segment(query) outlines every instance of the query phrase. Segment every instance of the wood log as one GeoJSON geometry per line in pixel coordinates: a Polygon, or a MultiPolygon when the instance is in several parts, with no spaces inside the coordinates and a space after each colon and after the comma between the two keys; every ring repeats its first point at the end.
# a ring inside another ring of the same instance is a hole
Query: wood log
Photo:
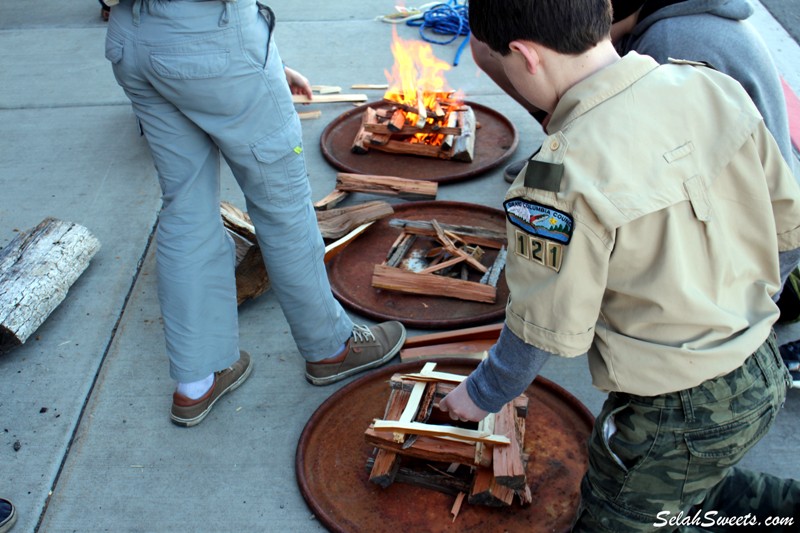
{"type": "Polygon", "coordinates": [[[413,245],[416,239],[416,236],[411,234],[401,233],[400,236],[402,237],[397,244],[393,245],[389,252],[386,265],[390,267],[396,267],[402,260],[408,251],[413,245]]]}
{"type": "Polygon", "coordinates": [[[449,157],[443,153],[439,146],[417,143],[413,143],[395,140],[390,140],[384,144],[370,144],[371,148],[381,151],[405,155],[413,155],[425,157],[439,158],[448,159],[449,157]]]}
{"type": "Polygon", "coordinates": [[[6,351],[23,344],[39,327],[65,298],[71,286],[89,266],[89,262],[100,248],[100,243],[86,227],[48,217],[31,230],[21,233],[0,251],[0,351],[6,351]]]}
{"type": "Polygon", "coordinates": [[[435,199],[438,191],[438,183],[390,176],[372,175],[363,175],[339,172],[336,177],[336,190],[351,192],[357,192],[388,196],[412,200],[424,200],[435,199]]]}
{"type": "MultiPolygon", "coordinates": [[[[400,109],[396,109],[389,120],[385,126],[387,131],[377,131],[377,133],[395,133],[400,132],[403,128],[405,124],[405,120],[406,116],[404,111],[400,109]]],[[[364,127],[368,131],[373,131],[366,126],[377,126],[375,125],[369,124],[364,127]]]]}
{"type": "Polygon", "coordinates": [[[393,208],[387,202],[379,201],[374,201],[353,206],[322,211],[317,211],[317,220],[322,237],[328,239],[338,239],[360,225],[365,223],[374,221],[393,214],[393,208]]]}
{"type": "Polygon", "coordinates": [[[236,262],[235,271],[237,298],[237,306],[246,301],[258,297],[270,288],[270,281],[256,237],[254,227],[248,214],[228,202],[223,201],[220,205],[220,210],[224,226],[234,241],[236,248],[236,262]]]}
{"type": "Polygon", "coordinates": [[[386,265],[375,265],[371,283],[373,287],[407,293],[449,297],[470,301],[474,301],[486,303],[495,303],[497,295],[497,289],[489,285],[455,279],[433,274],[421,274],[386,265]]]}
{"type": "MultiPolygon", "coordinates": [[[[504,246],[507,240],[505,230],[501,231],[477,226],[455,225],[439,223],[440,227],[445,230],[456,234],[470,244],[477,244],[484,247],[499,250],[504,246]]],[[[436,236],[436,231],[430,221],[418,220],[396,219],[390,219],[389,225],[407,232],[421,235],[432,236],[436,236]]]]}
{"type": "MultiPolygon", "coordinates": [[[[385,488],[394,482],[400,463],[398,454],[392,451],[383,449],[378,449],[371,467],[369,480],[373,483],[385,488]]],[[[390,397],[387,403],[384,415],[384,419],[395,420],[400,418],[407,404],[411,394],[409,391],[401,389],[392,389],[390,393],[390,397]]]]}
{"type": "MultiPolygon", "coordinates": [[[[493,456],[493,447],[485,445],[487,444],[480,442],[476,444],[474,464],[479,466],[488,467],[492,466],[493,456]]],[[[496,413],[490,413],[479,422],[478,427],[478,431],[482,432],[495,433],[495,427],[496,413]]]]}

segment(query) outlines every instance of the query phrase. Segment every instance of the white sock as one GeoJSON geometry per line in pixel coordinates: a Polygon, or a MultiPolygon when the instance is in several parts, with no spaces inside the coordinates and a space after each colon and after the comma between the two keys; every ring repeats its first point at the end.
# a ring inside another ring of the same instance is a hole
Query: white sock
{"type": "Polygon", "coordinates": [[[190,399],[195,400],[201,397],[208,392],[214,382],[214,372],[207,377],[201,380],[187,383],[181,382],[177,382],[177,392],[182,395],[187,397],[190,399]]]}

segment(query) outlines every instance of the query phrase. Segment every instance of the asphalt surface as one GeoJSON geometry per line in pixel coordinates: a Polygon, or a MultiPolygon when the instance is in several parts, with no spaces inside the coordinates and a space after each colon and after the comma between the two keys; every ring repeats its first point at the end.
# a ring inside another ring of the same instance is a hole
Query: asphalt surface
{"type": "MultiPolygon", "coordinates": [[[[167,417],[174,385],[168,375],[155,282],[153,236],[161,201],[152,162],[131,110],[104,57],[105,28],[97,1],[0,0],[0,195],[0,247],[49,216],[86,226],[103,246],[59,306],[24,345],[0,356],[0,496],[13,500],[19,511],[15,532],[120,532],[324,531],[300,492],[295,475],[295,451],[305,424],[321,404],[349,381],[328,387],[313,387],[303,380],[303,366],[272,291],[240,307],[241,346],[253,355],[256,369],[243,387],[222,399],[203,423],[192,430],[175,427],[167,417]]],[[[374,18],[394,11],[395,1],[308,0],[273,4],[279,21],[276,37],[284,60],[317,84],[342,86],[345,93],[355,83],[385,83],[384,70],[392,67],[391,27],[374,18]]],[[[800,391],[792,390],[770,433],[745,457],[744,466],[778,475],[800,478],[800,391]]],[[[451,86],[463,89],[469,99],[500,112],[516,124],[519,142],[515,158],[529,155],[542,140],[538,127],[476,68],[467,51],[446,75],[451,86]]],[[[798,2],[772,1],[757,5],[754,23],[768,43],[783,76],[796,94],[800,94],[800,55],[797,32],[798,2]]],[[[300,110],[321,110],[320,119],[303,121],[305,148],[314,200],[322,199],[334,187],[336,171],[323,156],[319,143],[323,128],[352,107],[348,104],[314,104],[300,110]]],[[[440,186],[438,199],[499,207],[506,188],[501,165],[471,180],[440,186]]],[[[549,363],[543,373],[597,414],[605,395],[591,387],[585,358],[549,363]]],[[[222,199],[243,207],[243,199],[227,168],[223,168],[222,199]]],[[[447,62],[454,58],[459,41],[433,47],[436,55],[447,62]]],[[[417,28],[397,27],[404,39],[418,38],[417,28]]],[[[355,194],[349,205],[376,198],[355,194]]],[[[410,336],[429,332],[411,329],[410,336]]]]}

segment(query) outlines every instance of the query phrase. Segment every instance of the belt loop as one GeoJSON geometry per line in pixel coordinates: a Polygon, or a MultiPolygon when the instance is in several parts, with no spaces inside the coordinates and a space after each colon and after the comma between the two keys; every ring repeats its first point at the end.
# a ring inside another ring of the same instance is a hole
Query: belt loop
{"type": "Polygon", "coordinates": [[[228,25],[230,18],[230,8],[232,2],[227,0],[223,0],[224,9],[219,21],[219,27],[223,27],[228,25]]]}
{"type": "Polygon", "coordinates": [[[132,7],[133,24],[138,27],[140,23],[140,17],[142,6],[142,0],[134,0],[132,7]]]}
{"type": "Polygon", "coordinates": [[[684,414],[685,422],[690,423],[695,422],[695,415],[691,399],[691,395],[690,390],[684,389],[679,392],[682,406],[684,414]]]}

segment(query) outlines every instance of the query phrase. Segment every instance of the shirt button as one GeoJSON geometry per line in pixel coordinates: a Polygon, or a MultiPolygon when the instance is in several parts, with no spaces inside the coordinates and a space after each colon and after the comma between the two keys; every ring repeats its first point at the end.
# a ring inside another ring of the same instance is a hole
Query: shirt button
{"type": "Polygon", "coordinates": [[[559,150],[558,149],[560,145],[558,141],[557,140],[553,140],[550,145],[550,149],[553,151],[559,150]]]}

